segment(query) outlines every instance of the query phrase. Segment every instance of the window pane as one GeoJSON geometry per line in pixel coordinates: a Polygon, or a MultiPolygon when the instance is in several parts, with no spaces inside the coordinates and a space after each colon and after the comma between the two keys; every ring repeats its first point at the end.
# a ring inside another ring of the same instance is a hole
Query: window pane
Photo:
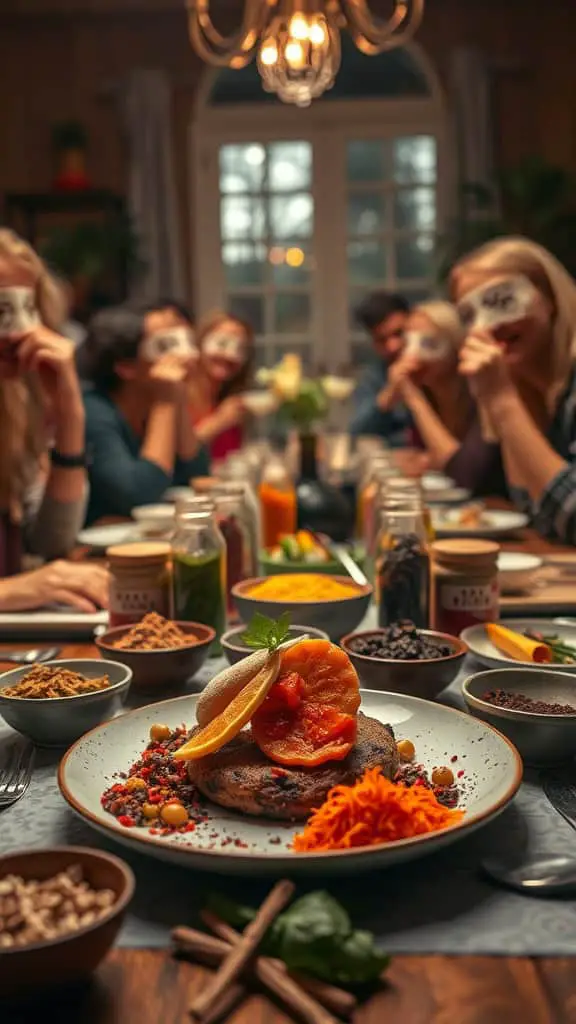
{"type": "Polygon", "coordinates": [[[312,148],[310,143],[301,141],[271,143],[268,148],[269,158],[269,188],[273,191],[288,191],[310,187],[311,181],[312,148]]]}
{"type": "Polygon", "coordinates": [[[384,160],[383,145],[380,140],[350,141],[347,147],[347,177],[350,182],[359,181],[381,181],[384,177],[384,160]]]}
{"type": "Polygon", "coordinates": [[[415,235],[414,237],[398,240],[396,244],[396,270],[398,279],[423,278],[431,276],[433,272],[434,260],[434,240],[432,235],[415,235]]]}
{"type": "Polygon", "coordinates": [[[259,144],[252,143],[241,145],[227,145],[220,148],[219,158],[220,166],[220,192],[258,191],[262,186],[264,178],[265,164],[265,148],[259,144]]]}
{"type": "Polygon", "coordinates": [[[228,296],[227,308],[231,314],[245,320],[252,328],[256,334],[264,334],[264,302],[263,297],[243,295],[237,295],[235,296],[228,296]]]}
{"type": "Polygon", "coordinates": [[[352,235],[381,233],[384,225],[384,196],[377,193],[351,193],[348,198],[348,233],[352,235]]]}
{"type": "Polygon", "coordinates": [[[418,188],[398,191],[395,196],[395,227],[400,228],[413,228],[421,230],[434,229],[436,220],[436,198],[434,189],[426,188],[418,188]]]}
{"type": "Polygon", "coordinates": [[[221,199],[221,234],[223,239],[260,239],[264,237],[265,229],[264,205],[262,200],[243,196],[232,196],[221,199]]]}
{"type": "Polygon", "coordinates": [[[293,240],[289,242],[273,243],[268,252],[268,258],[271,268],[272,281],[275,286],[290,285],[288,286],[307,284],[309,280],[309,276],[312,265],[312,260],[307,246],[300,241],[293,240]]]}
{"type": "Polygon", "coordinates": [[[226,283],[229,287],[259,284],[264,281],[266,266],[266,248],[263,244],[254,246],[243,243],[232,243],[225,243],[222,248],[222,256],[226,283]]]}
{"type": "Polygon", "coordinates": [[[279,333],[292,333],[297,334],[308,333],[310,329],[310,297],[306,294],[276,294],[274,299],[275,315],[275,330],[279,333]]]}
{"type": "Polygon", "coordinates": [[[415,136],[395,139],[393,149],[394,179],[399,182],[416,182],[428,183],[436,181],[436,140],[431,136],[415,136]]]}
{"type": "Polygon", "coordinates": [[[313,203],[312,196],[307,193],[301,193],[290,196],[272,196],[269,201],[270,230],[271,236],[281,239],[297,237],[310,237],[312,233],[313,213],[313,203]]]}
{"type": "Polygon", "coordinates": [[[359,241],[349,242],[347,246],[348,266],[348,274],[349,282],[353,284],[363,284],[370,285],[384,280],[386,270],[384,246],[382,242],[375,240],[359,241]]]}

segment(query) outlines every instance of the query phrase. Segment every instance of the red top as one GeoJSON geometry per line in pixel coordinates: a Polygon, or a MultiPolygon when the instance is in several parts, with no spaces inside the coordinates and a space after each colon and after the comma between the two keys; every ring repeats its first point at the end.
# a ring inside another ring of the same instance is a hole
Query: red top
{"type": "Polygon", "coordinates": [[[233,426],[225,430],[216,437],[212,442],[210,446],[210,453],[212,461],[219,461],[224,459],[231,453],[237,451],[242,447],[243,439],[243,434],[240,426],[233,426]]]}

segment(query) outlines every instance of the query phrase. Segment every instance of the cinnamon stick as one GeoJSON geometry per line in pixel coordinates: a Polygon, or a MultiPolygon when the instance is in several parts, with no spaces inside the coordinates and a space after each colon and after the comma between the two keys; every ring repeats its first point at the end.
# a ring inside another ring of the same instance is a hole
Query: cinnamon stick
{"type": "MultiPolygon", "coordinates": [[[[337,1020],[315,999],[304,990],[290,975],[279,970],[275,963],[264,957],[259,957],[254,964],[254,970],[259,980],[285,1003],[287,1007],[297,1014],[308,1024],[338,1024],[337,1020]]],[[[241,940],[242,936],[210,912],[204,912],[203,918],[220,938],[238,945],[241,940]]]]}
{"type": "Polygon", "coordinates": [[[213,1002],[210,1008],[204,1015],[202,1019],[202,1024],[214,1024],[218,1021],[226,1019],[238,1004],[246,996],[246,988],[241,984],[233,983],[213,1002]]]}
{"type": "MultiPolygon", "coordinates": [[[[230,950],[230,943],[203,932],[183,926],[173,928],[172,938],[178,950],[194,957],[211,966],[219,963],[230,950]]],[[[298,974],[290,974],[293,980],[337,1016],[350,1017],[357,1004],[357,1000],[353,994],[321,980],[298,974]]],[[[257,973],[256,967],[263,960],[267,960],[283,974],[289,973],[284,963],[280,960],[258,957],[253,967],[253,973],[257,973]]]]}
{"type": "Polygon", "coordinates": [[[286,879],[275,885],[260,907],[255,917],[248,925],[231,949],[206,987],[194,1000],[190,1008],[191,1014],[201,1019],[215,1001],[240,974],[254,953],[264,935],[276,917],[292,897],[295,889],[294,884],[286,879]]]}

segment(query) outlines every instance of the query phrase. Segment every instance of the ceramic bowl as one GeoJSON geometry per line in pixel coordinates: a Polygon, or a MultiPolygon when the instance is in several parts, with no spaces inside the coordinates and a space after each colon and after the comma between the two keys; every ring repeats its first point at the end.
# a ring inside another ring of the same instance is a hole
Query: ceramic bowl
{"type": "MultiPolygon", "coordinates": [[[[242,637],[246,629],[246,625],[233,627],[221,636],[221,643],[225,657],[231,665],[235,664],[254,652],[254,649],[247,646],[243,643],[242,637]]],[[[329,636],[326,632],[309,626],[299,625],[291,625],[289,628],[289,639],[308,634],[310,638],[317,639],[328,640],[329,636]]]]}
{"type": "Polygon", "coordinates": [[[528,589],[533,585],[537,571],[542,567],[544,561],[540,557],[527,553],[501,551],[498,556],[499,587],[502,593],[515,593],[528,589]]]}
{"type": "Polygon", "coordinates": [[[341,639],[341,645],[350,658],[359,676],[363,687],[374,690],[401,693],[432,700],[456,677],[467,651],[467,646],[463,641],[448,634],[430,630],[419,630],[421,634],[431,640],[451,646],[452,654],[436,659],[410,660],[384,659],[360,654],[354,651],[354,642],[360,639],[368,639],[382,635],[383,631],[378,629],[349,634],[341,639]]]}
{"type": "Polygon", "coordinates": [[[175,504],[160,503],[135,507],[132,511],[132,517],[137,522],[141,536],[148,538],[163,538],[170,535],[174,528],[175,514],[175,504]]]}
{"type": "MultiPolygon", "coordinates": [[[[309,573],[334,576],[345,573],[345,568],[338,560],[330,559],[325,562],[312,563],[304,561],[280,562],[270,556],[270,551],[265,549],[260,552],[259,560],[261,573],[266,576],[309,573]]],[[[365,565],[365,554],[360,550],[354,550],[350,552],[356,564],[363,572],[365,565]]]]}
{"type": "Polygon", "coordinates": [[[205,662],[216,634],[213,628],[199,623],[189,622],[176,622],[177,627],[197,641],[189,646],[177,648],[157,650],[130,650],[115,647],[115,643],[130,630],[132,626],[123,626],[112,628],[94,641],[103,657],[112,656],[132,671],[134,689],[154,690],[171,689],[184,686],[199,670],[205,662]]]}
{"type": "Polygon", "coordinates": [[[511,740],[527,764],[544,765],[560,762],[573,758],[576,752],[576,713],[555,715],[541,714],[498,707],[482,699],[487,690],[500,690],[522,694],[533,699],[559,703],[576,707],[576,676],[572,676],[539,667],[529,671],[525,669],[496,669],[471,675],[462,683],[462,693],[469,710],[474,716],[496,728],[511,740]]]}
{"type": "Polygon", "coordinates": [[[290,617],[327,633],[331,640],[337,641],[344,635],[355,629],[363,619],[368,609],[374,588],[369,584],[361,586],[352,582],[348,576],[331,576],[331,578],[354,588],[354,593],[349,597],[325,601],[307,601],[273,600],[249,596],[249,591],[259,583],[264,582],[264,577],[249,579],[235,585],[231,590],[240,616],[245,623],[249,623],[256,612],[273,619],[278,619],[283,612],[290,612],[290,617]]]}
{"type": "MultiPolygon", "coordinates": [[[[131,869],[120,859],[107,853],[87,847],[57,847],[14,852],[0,857],[0,880],[11,873],[28,880],[46,880],[73,865],[81,865],[84,879],[95,889],[110,889],[115,893],[116,901],[107,913],[97,921],[61,938],[40,942],[30,946],[4,949],[0,952],[0,999],[31,994],[35,997],[43,991],[75,983],[90,975],[104,958],[115,941],[135,888],[135,880],[131,869]]],[[[7,1016],[2,1019],[11,1020],[10,1012],[6,1007],[7,1016]]]]}
{"type": "Polygon", "coordinates": [[[111,685],[103,690],[71,697],[34,699],[6,696],[3,691],[19,682],[31,670],[31,666],[22,666],[0,675],[0,714],[11,727],[40,746],[54,747],[68,746],[86,732],[112,717],[125,702],[132,679],[132,672],[129,666],[118,658],[114,660],[102,660],[95,658],[63,660],[46,662],[44,666],[54,666],[76,672],[88,678],[98,678],[105,674],[109,677],[111,685]]]}

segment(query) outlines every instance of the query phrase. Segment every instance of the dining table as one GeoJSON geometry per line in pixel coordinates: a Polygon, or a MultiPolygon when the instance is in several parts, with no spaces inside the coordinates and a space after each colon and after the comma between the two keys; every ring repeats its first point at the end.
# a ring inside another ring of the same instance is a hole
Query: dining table
{"type": "MultiPolygon", "coordinates": [[[[576,1021],[576,940],[573,955],[510,955],[503,950],[499,955],[448,955],[431,949],[426,955],[393,954],[383,986],[356,1010],[352,1024],[496,1024],[569,1024],[576,1021]]],[[[179,1024],[191,1020],[188,1009],[193,995],[203,988],[209,973],[207,969],[174,956],[168,944],[163,948],[114,948],[89,982],[77,989],[27,1002],[0,1006],[1,1024],[38,1024],[38,1020],[58,1020],[59,1024],[179,1024]]],[[[262,992],[254,991],[226,1019],[227,1024],[290,1024],[294,1019],[262,992]]],[[[527,551],[544,555],[568,550],[551,544],[527,528],[520,537],[503,542],[503,549],[527,551]]],[[[60,658],[98,657],[97,649],[92,643],[62,642],[60,658]]],[[[551,921],[558,901],[544,901],[551,921]]],[[[198,872],[194,880],[199,890],[203,889],[203,876],[198,872]]],[[[0,644],[0,669],[9,667],[2,664],[2,650],[15,644],[0,644]]],[[[98,833],[93,832],[93,846],[101,845],[98,833]]],[[[576,904],[569,910],[575,917],[576,937],[576,904]]],[[[183,922],[175,920],[168,922],[174,926],[183,922]]],[[[22,846],[26,846],[26,835],[22,835],[22,846]]]]}

